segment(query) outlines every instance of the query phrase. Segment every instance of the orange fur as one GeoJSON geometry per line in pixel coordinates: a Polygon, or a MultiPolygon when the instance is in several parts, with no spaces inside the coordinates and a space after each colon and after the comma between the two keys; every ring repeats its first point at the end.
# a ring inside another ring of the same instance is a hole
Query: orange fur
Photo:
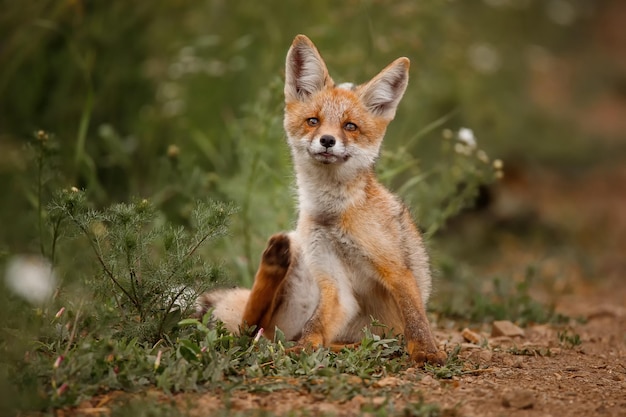
{"type": "Polygon", "coordinates": [[[269,240],[268,245],[263,254],[262,259],[256,274],[254,284],[244,310],[242,324],[245,326],[256,326],[264,329],[265,336],[271,340],[274,336],[274,328],[272,321],[275,311],[280,305],[283,293],[283,286],[290,262],[288,250],[288,239],[283,235],[276,235],[269,240]]]}

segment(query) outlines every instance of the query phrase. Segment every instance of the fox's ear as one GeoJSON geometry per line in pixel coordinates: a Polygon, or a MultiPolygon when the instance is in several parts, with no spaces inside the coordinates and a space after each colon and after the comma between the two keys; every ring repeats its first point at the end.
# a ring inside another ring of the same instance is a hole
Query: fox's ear
{"type": "Polygon", "coordinates": [[[315,46],[309,38],[303,35],[298,35],[294,40],[286,58],[285,99],[287,102],[301,100],[305,99],[325,86],[333,83],[325,64],[321,56],[315,46]]]}
{"type": "Polygon", "coordinates": [[[358,93],[362,101],[369,111],[390,120],[394,118],[397,106],[405,91],[408,83],[408,73],[410,62],[408,58],[403,57],[397,59],[389,65],[371,80],[358,88],[358,93]]]}

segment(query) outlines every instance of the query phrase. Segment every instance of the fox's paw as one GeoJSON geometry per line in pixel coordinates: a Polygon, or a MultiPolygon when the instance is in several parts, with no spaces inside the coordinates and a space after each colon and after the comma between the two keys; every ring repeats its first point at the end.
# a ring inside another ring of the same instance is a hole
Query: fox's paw
{"type": "Polygon", "coordinates": [[[421,367],[426,363],[433,365],[444,365],[447,359],[446,353],[438,349],[433,342],[431,346],[428,347],[414,341],[409,341],[407,344],[407,349],[411,359],[415,362],[416,366],[421,367]]]}
{"type": "Polygon", "coordinates": [[[290,259],[291,255],[290,250],[290,239],[288,235],[284,233],[279,233],[270,237],[268,244],[262,256],[262,263],[267,266],[272,267],[278,267],[286,270],[290,264],[290,259]]]}
{"type": "Polygon", "coordinates": [[[319,334],[309,334],[303,337],[295,344],[297,345],[285,350],[289,353],[292,353],[311,352],[324,346],[323,340],[323,336],[319,334]]]}
{"type": "Polygon", "coordinates": [[[434,352],[427,352],[422,350],[418,350],[410,353],[411,359],[415,362],[416,366],[421,367],[428,363],[432,365],[444,365],[447,359],[447,354],[444,352],[439,350],[434,352]]]}
{"type": "Polygon", "coordinates": [[[360,347],[361,343],[359,342],[355,342],[357,343],[334,343],[330,344],[329,348],[332,352],[337,353],[341,352],[344,350],[354,350],[360,347]]]}
{"type": "Polygon", "coordinates": [[[308,346],[297,344],[296,345],[285,349],[286,354],[294,354],[299,355],[303,352],[305,352],[309,353],[313,351],[312,347],[310,345],[308,346]]]}
{"type": "Polygon", "coordinates": [[[285,350],[286,353],[299,355],[304,352],[305,353],[309,354],[311,353],[320,347],[321,346],[315,346],[309,343],[305,344],[298,342],[297,344],[293,346],[286,349],[285,350]]]}
{"type": "Polygon", "coordinates": [[[320,334],[314,333],[310,333],[302,337],[297,343],[297,345],[302,346],[306,348],[312,348],[314,349],[319,347],[324,346],[324,337],[320,334]]]}

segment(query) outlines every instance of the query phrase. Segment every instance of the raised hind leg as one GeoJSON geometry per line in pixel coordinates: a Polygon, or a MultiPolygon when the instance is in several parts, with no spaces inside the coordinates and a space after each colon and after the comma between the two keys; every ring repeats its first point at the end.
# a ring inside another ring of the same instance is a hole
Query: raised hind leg
{"type": "Polygon", "coordinates": [[[276,311],[282,302],[284,295],[284,283],[291,261],[290,240],[288,234],[280,233],[272,236],[269,240],[261,260],[250,295],[246,304],[243,315],[242,326],[250,326],[255,325],[258,329],[263,328],[265,337],[272,339],[274,335],[274,327],[271,325],[276,311]]]}

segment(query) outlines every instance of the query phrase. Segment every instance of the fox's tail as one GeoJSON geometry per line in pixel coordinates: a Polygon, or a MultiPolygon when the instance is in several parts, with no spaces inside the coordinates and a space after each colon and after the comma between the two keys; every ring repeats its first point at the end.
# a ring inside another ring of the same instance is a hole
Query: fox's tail
{"type": "Polygon", "coordinates": [[[239,333],[239,327],[243,320],[243,315],[245,307],[250,296],[250,290],[242,288],[233,288],[208,292],[200,295],[196,301],[196,310],[195,317],[200,318],[204,316],[211,309],[213,318],[222,321],[230,332],[235,333],[239,333]]]}

